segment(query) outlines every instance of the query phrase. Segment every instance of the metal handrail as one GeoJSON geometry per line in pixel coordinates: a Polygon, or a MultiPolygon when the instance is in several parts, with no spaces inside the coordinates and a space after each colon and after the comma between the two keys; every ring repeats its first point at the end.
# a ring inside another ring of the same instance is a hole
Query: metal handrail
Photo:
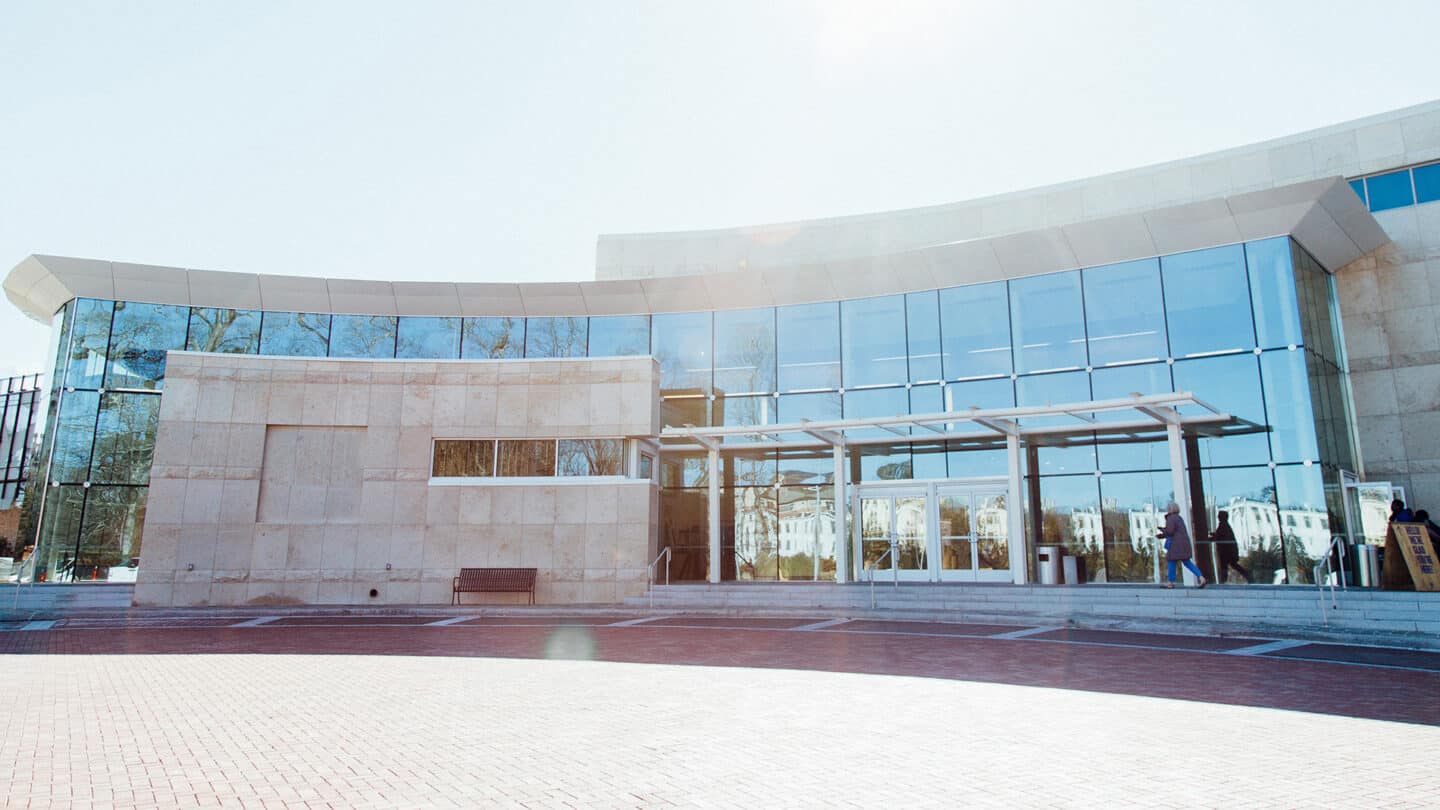
{"type": "Polygon", "coordinates": [[[1329,586],[1331,609],[1338,609],[1338,603],[1335,583],[1330,581],[1332,574],[1337,574],[1331,565],[1332,553],[1339,557],[1339,570],[1336,577],[1339,581],[1341,590],[1345,589],[1345,565],[1346,549],[1342,537],[1335,536],[1327,547],[1322,558],[1313,568],[1313,577],[1317,585],[1319,597],[1319,606],[1324,624],[1328,627],[1328,613],[1325,608],[1325,588],[1329,586]]]}
{"type": "Polygon", "coordinates": [[[650,606],[653,610],[654,604],[654,591],[656,567],[661,559],[664,558],[666,562],[665,567],[665,583],[668,587],[670,583],[670,567],[672,555],[671,546],[666,546],[656,558],[651,562],[647,568],[647,589],[649,596],[650,606]]]}
{"type": "Polygon", "coordinates": [[[899,547],[898,543],[892,540],[887,550],[880,557],[866,564],[869,579],[872,610],[878,607],[874,589],[875,571],[879,564],[889,556],[890,560],[894,587],[898,590],[898,569],[895,553],[899,547]]]}

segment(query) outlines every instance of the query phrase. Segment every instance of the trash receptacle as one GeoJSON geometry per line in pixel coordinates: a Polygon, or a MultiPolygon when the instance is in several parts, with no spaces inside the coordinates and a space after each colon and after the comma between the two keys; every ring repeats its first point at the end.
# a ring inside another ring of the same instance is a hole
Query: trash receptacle
{"type": "Polygon", "coordinates": [[[1061,568],[1061,548],[1057,546],[1038,546],[1037,551],[1037,568],[1040,584],[1055,585],[1060,584],[1061,568]]]}
{"type": "Polygon", "coordinates": [[[1084,584],[1087,580],[1085,558],[1072,555],[1064,555],[1063,560],[1063,567],[1064,583],[1068,585],[1084,584]]]}
{"type": "Polygon", "coordinates": [[[1354,547],[1353,551],[1357,562],[1358,574],[1357,581],[1359,586],[1368,588],[1379,587],[1379,550],[1377,546],[1365,544],[1359,544],[1354,547]]]}

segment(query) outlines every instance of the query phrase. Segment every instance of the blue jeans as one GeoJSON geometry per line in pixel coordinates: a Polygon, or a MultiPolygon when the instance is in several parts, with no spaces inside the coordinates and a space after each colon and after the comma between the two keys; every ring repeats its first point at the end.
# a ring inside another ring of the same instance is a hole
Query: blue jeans
{"type": "Polygon", "coordinates": [[[1177,563],[1181,563],[1198,579],[1203,579],[1203,574],[1192,560],[1187,559],[1182,561],[1171,560],[1167,560],[1168,581],[1172,583],[1176,581],[1177,563]]]}

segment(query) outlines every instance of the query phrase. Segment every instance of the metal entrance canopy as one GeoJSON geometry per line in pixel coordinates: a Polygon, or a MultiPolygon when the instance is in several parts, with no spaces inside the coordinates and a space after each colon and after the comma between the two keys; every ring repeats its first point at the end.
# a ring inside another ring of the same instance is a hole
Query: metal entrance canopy
{"type": "Polygon", "coordinates": [[[1023,522],[1020,453],[1021,440],[1061,440],[1081,434],[1132,434],[1165,429],[1169,446],[1173,489],[1183,517],[1190,514],[1182,437],[1184,427],[1215,429],[1237,423],[1251,430],[1262,428],[1231,416],[1187,391],[1060,404],[987,409],[978,408],[930,414],[831,420],[805,420],[784,424],[663,428],[661,452],[706,451],[708,458],[709,581],[719,583],[721,550],[719,456],[721,452],[830,447],[834,456],[836,560],[836,582],[846,582],[849,566],[843,487],[846,481],[845,448],[855,446],[929,443],[948,440],[1005,439],[1009,458],[1007,505],[1013,581],[1022,585],[1027,579],[1028,551],[1023,533],[1023,522]],[[1070,420],[1061,424],[1024,424],[1032,420],[1057,417],[1070,420]],[[1098,420],[1095,413],[1122,412],[1122,419],[1098,420]],[[1199,408],[1204,413],[1181,413],[1181,407],[1199,408]],[[877,428],[893,435],[873,436],[877,428]],[[872,435],[849,435],[861,431],[872,435]]]}

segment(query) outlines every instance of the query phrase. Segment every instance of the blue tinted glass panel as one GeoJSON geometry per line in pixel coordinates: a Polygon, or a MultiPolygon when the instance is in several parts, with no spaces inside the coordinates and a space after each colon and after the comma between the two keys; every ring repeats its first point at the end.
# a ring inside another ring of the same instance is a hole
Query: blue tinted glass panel
{"type": "Polygon", "coordinates": [[[841,305],[843,379],[846,389],[866,386],[904,384],[908,379],[904,295],[843,301],[841,305]]]}
{"type": "MultiPolygon", "coordinates": [[[[1244,425],[1233,425],[1225,429],[1229,434],[1222,437],[1202,436],[1199,441],[1202,466],[1228,466],[1267,463],[1269,459],[1269,444],[1263,428],[1266,419],[1257,358],[1252,353],[1177,361],[1173,367],[1175,390],[1193,392],[1198,398],[1232,416],[1263,427],[1256,432],[1244,425]]],[[[1188,406],[1181,409],[1187,415],[1208,413],[1195,406],[1188,406]]]]}
{"type": "Polygon", "coordinates": [[[906,294],[906,321],[910,382],[930,382],[942,379],[941,347],[939,318],[938,295],[935,291],[906,294]]]}
{"type": "MultiPolygon", "coordinates": [[[[1010,281],[1011,320],[1015,346],[1016,370],[1020,374],[1086,366],[1085,328],[1080,275],[1078,270],[1017,279],[1010,281]]],[[[1136,306],[1145,306],[1143,302],[1136,302],[1136,306]]]]}
{"type": "MultiPolygon", "coordinates": [[[[1255,345],[1244,253],[1240,244],[1162,257],[1161,262],[1171,355],[1178,357],[1236,349],[1250,349],[1255,345]]],[[[1134,306],[1150,306],[1151,302],[1137,301],[1134,306]]]]}
{"type": "Polygon", "coordinates": [[[935,414],[945,412],[943,387],[939,385],[917,385],[910,389],[910,414],[935,414]]]}
{"type": "Polygon", "coordinates": [[[911,469],[912,477],[916,479],[942,479],[947,477],[947,445],[942,441],[929,443],[919,442],[911,445],[911,469]]]}
{"type": "Polygon", "coordinates": [[[467,359],[515,359],[523,356],[525,319],[517,317],[504,316],[500,317],[487,317],[465,318],[462,325],[461,357],[467,359]]]}
{"type": "Polygon", "coordinates": [[[585,317],[534,317],[527,319],[526,330],[525,357],[530,358],[565,358],[586,356],[588,323],[585,317]]]}
{"type": "Polygon", "coordinates": [[[282,312],[267,312],[263,312],[260,353],[265,355],[282,356],[327,356],[329,339],[330,316],[321,314],[282,312]]]}
{"type": "Polygon", "coordinates": [[[1417,202],[1422,203],[1440,200],[1440,163],[1413,168],[1412,172],[1417,202]]]}
{"type": "Polygon", "coordinates": [[[1365,201],[1364,179],[1358,179],[1356,180],[1349,181],[1349,184],[1352,189],[1363,202],[1365,201]]]}
{"type": "Polygon", "coordinates": [[[1158,259],[1148,260],[1084,269],[1083,278],[1090,361],[1094,366],[1146,360],[1161,360],[1168,356],[1165,328],[1158,259]]]}
{"type": "Polygon", "coordinates": [[[775,390],[776,365],[775,354],[775,311],[772,307],[746,310],[724,310],[715,312],[715,350],[716,358],[714,382],[717,393],[734,394],[771,392],[775,390]]]}
{"type": "Polygon", "coordinates": [[[1245,249],[1250,281],[1256,331],[1260,348],[1274,348],[1301,344],[1303,340],[1295,276],[1291,261],[1291,244],[1287,236],[1245,244],[1245,249]]]}
{"type": "Polygon", "coordinates": [[[1004,440],[963,441],[951,440],[947,444],[947,476],[954,478],[985,476],[1002,476],[1008,474],[1008,454],[1004,440]]]}
{"type": "MultiPolygon", "coordinates": [[[[843,398],[843,411],[845,419],[902,416],[909,414],[909,399],[908,392],[904,387],[855,390],[847,390],[843,398]]],[[[856,437],[867,436],[888,436],[894,433],[878,428],[871,428],[860,430],[848,431],[847,435],[856,437]]]]}
{"type": "MultiPolygon", "coordinates": [[[[774,424],[776,420],[776,403],[773,397],[766,395],[758,396],[723,396],[715,398],[713,406],[717,423],[727,426],[761,426],[774,424]]],[[[756,441],[764,438],[757,435],[728,436],[724,439],[727,443],[756,441]]]]}
{"type": "Polygon", "coordinates": [[[105,387],[110,388],[130,388],[159,389],[162,385],[167,350],[181,350],[185,348],[189,313],[189,307],[117,301],[115,305],[105,387]]]}
{"type": "Polygon", "coordinates": [[[395,358],[397,318],[393,316],[367,315],[334,315],[332,321],[332,330],[329,353],[330,357],[353,358],[395,358]]]}
{"type": "Polygon", "coordinates": [[[56,434],[49,478],[53,481],[79,483],[88,480],[91,455],[100,398],[100,393],[92,391],[67,391],[63,393],[59,416],[59,429],[56,434]]]}
{"type": "Polygon", "coordinates": [[[1372,177],[1365,178],[1370,211],[1380,211],[1414,204],[1409,170],[1402,170],[1372,177]]]}
{"type": "Polygon", "coordinates": [[[1280,528],[1285,552],[1288,581],[1293,584],[1313,584],[1313,567],[1325,554],[1332,537],[1321,467],[1317,466],[1279,466],[1274,471],[1279,512],[1280,528]]]}
{"type": "Polygon", "coordinates": [[[1315,413],[1312,407],[1310,384],[1306,370],[1305,352],[1280,350],[1263,353],[1260,358],[1265,403],[1272,430],[1270,437],[1272,459],[1278,463],[1313,461],[1319,461],[1315,423],[1315,413]]]}
{"type": "Polygon", "coordinates": [[[419,359],[457,359],[460,355],[461,317],[402,317],[399,321],[396,357],[419,359]]]}
{"type": "Polygon", "coordinates": [[[838,392],[821,392],[806,394],[785,394],[778,398],[778,407],[777,422],[790,423],[806,419],[814,421],[842,419],[841,396],[838,392]]]}
{"type": "MultiPolygon", "coordinates": [[[[1057,405],[1091,400],[1088,374],[1082,370],[1055,374],[1021,377],[1016,382],[1017,406],[1057,405]]],[[[1096,468],[1096,457],[1092,434],[1081,432],[1051,439],[1036,439],[1031,442],[1038,445],[1039,473],[1045,475],[1085,472],[1093,472],[1096,468]]],[[[1071,426],[1081,424],[1077,418],[1063,416],[1029,417],[1020,420],[1024,427],[1060,425],[1071,426]]]]}
{"type": "Polygon", "coordinates": [[[114,302],[81,299],[76,306],[75,323],[71,337],[70,353],[66,376],[66,385],[78,388],[99,388],[103,383],[114,302]]]}
{"type": "Polygon", "coordinates": [[[650,320],[648,315],[621,315],[623,316],[590,317],[589,330],[588,353],[591,357],[626,356],[640,356],[650,354],[650,320]]]}
{"type": "MultiPolygon", "coordinates": [[[[1098,460],[1101,471],[1169,469],[1169,451],[1164,429],[1147,433],[1102,436],[1097,447],[1098,460]]],[[[1165,362],[1097,369],[1091,375],[1092,397],[1097,400],[1122,399],[1134,393],[1146,394],[1167,393],[1172,391],[1170,368],[1165,362]]],[[[1133,410],[1095,412],[1095,418],[1100,421],[1124,421],[1142,418],[1133,410]]]]}
{"type": "Polygon", "coordinates": [[[188,351],[222,353],[255,354],[259,349],[261,324],[261,312],[254,310],[242,310],[196,307],[191,310],[189,333],[186,346],[188,351]]]}
{"type": "Polygon", "coordinates": [[[652,319],[652,351],[660,365],[660,386],[662,393],[709,393],[711,389],[712,331],[712,312],[692,313],[657,314],[652,319]]]}
{"type": "Polygon", "coordinates": [[[914,477],[911,454],[908,446],[896,445],[869,445],[852,447],[850,451],[851,477],[852,481],[910,480],[914,477]]]}
{"type": "Polygon", "coordinates": [[[778,383],[780,392],[839,388],[841,381],[839,304],[831,302],[777,307],[777,337],[778,383]]]}
{"type": "Polygon", "coordinates": [[[1010,309],[1006,283],[1002,281],[940,290],[938,294],[941,314],[944,378],[952,380],[1012,373],[1011,352],[1010,309]]]}

